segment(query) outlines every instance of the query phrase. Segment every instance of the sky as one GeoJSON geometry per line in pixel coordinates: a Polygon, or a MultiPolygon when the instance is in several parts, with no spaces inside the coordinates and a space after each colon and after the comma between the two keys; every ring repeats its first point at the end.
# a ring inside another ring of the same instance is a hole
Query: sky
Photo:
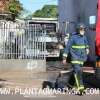
{"type": "Polygon", "coordinates": [[[32,12],[34,12],[39,9],[40,9],[46,4],[56,4],[57,6],[57,0],[19,0],[23,5],[24,8],[32,12]]]}

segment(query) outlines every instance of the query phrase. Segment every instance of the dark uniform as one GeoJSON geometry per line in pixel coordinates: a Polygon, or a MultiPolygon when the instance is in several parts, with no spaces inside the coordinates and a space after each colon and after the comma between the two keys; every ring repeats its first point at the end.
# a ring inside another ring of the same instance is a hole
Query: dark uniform
{"type": "Polygon", "coordinates": [[[74,74],[75,80],[78,90],[79,90],[84,88],[82,76],[82,67],[84,63],[87,59],[87,51],[85,50],[89,49],[89,48],[86,36],[84,35],[82,35],[76,32],[77,33],[73,33],[75,34],[71,36],[67,44],[66,43],[66,48],[65,46],[63,57],[67,57],[67,56],[69,52],[71,56],[71,60],[72,66],[74,70],[74,74]]]}

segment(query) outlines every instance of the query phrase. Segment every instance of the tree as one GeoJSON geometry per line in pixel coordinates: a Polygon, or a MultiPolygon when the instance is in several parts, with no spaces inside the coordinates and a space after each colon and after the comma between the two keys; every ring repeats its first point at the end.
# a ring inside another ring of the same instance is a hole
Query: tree
{"type": "Polygon", "coordinates": [[[22,10],[23,10],[23,6],[22,5],[19,1],[20,0],[9,0],[9,2],[7,6],[7,11],[8,11],[14,15],[14,17],[18,17],[22,10]]]}
{"type": "Polygon", "coordinates": [[[32,17],[32,13],[28,10],[24,8],[22,12],[21,10],[21,14],[19,16],[20,19],[31,19],[32,17]]]}
{"type": "Polygon", "coordinates": [[[38,17],[49,18],[53,18],[57,17],[57,6],[55,5],[45,5],[41,10],[37,10],[33,15],[33,17],[38,17]]]}

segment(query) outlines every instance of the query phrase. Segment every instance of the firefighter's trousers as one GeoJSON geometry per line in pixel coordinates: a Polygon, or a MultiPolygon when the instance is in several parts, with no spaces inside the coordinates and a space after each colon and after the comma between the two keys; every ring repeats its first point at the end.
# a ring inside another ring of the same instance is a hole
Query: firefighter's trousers
{"type": "Polygon", "coordinates": [[[84,65],[80,64],[74,64],[72,65],[73,69],[73,72],[75,80],[75,86],[76,84],[77,88],[81,88],[79,87],[84,86],[83,83],[82,72],[83,74],[82,70],[82,66],[84,65]]]}

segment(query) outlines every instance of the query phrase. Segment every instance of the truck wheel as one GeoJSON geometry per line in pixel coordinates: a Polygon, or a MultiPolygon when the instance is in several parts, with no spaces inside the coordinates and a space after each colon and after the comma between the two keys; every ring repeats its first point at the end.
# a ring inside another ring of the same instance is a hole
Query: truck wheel
{"type": "Polygon", "coordinates": [[[52,89],[50,88],[54,88],[54,84],[52,82],[48,81],[44,81],[42,84],[42,89],[48,88],[52,89]]]}
{"type": "Polygon", "coordinates": [[[100,79],[100,68],[96,68],[95,75],[96,79],[100,79]]]}

